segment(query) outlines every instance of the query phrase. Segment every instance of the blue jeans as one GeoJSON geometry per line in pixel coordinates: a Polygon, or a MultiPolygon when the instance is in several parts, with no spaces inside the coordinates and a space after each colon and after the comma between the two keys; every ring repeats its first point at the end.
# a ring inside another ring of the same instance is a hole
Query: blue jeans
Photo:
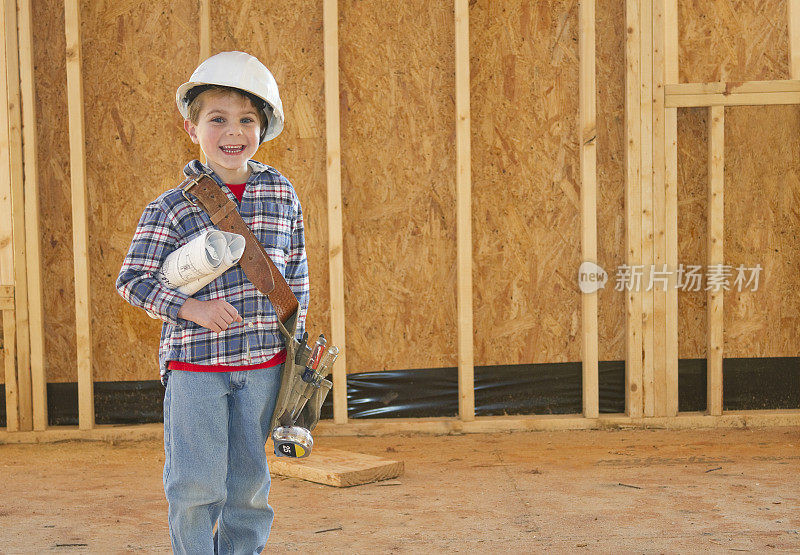
{"type": "Polygon", "coordinates": [[[231,372],[195,372],[174,370],[170,372],[164,400],[164,440],[165,446],[164,487],[169,506],[169,526],[173,551],[178,554],[243,553],[260,553],[268,538],[274,513],[268,502],[270,479],[265,453],[265,444],[271,433],[269,426],[280,383],[280,365],[265,369],[231,372]],[[217,533],[212,532],[216,522],[217,533]]]}

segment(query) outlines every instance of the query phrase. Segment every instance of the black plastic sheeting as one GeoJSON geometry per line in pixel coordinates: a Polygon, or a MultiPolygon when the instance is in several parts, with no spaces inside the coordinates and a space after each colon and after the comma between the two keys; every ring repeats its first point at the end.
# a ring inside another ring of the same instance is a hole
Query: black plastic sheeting
{"type": "MultiPolygon", "coordinates": [[[[581,365],[577,363],[527,365],[481,366],[475,368],[475,402],[477,415],[528,414],[577,414],[581,412],[581,365]]],[[[350,418],[435,417],[452,417],[458,414],[457,368],[442,368],[348,374],[348,404],[350,418]]],[[[800,408],[800,357],[772,358],[725,359],[723,366],[723,406],[725,410],[781,409],[800,408]]],[[[125,424],[161,422],[164,389],[158,380],[147,381],[99,382],[94,383],[96,423],[101,424],[125,424]]],[[[679,360],[679,411],[704,411],[706,407],[706,361],[702,359],[679,360]]],[[[600,412],[605,413],[624,413],[624,362],[612,361],[599,363],[600,412]]],[[[48,383],[48,419],[50,425],[78,425],[77,383],[48,383]]],[[[4,388],[0,387],[0,426],[6,425],[4,388]]],[[[329,396],[323,408],[323,418],[332,418],[332,396],[329,396]]]]}
{"type": "MultiPolygon", "coordinates": [[[[581,365],[576,363],[486,366],[475,367],[475,403],[476,415],[531,414],[572,414],[581,412],[581,365]]],[[[457,368],[437,368],[352,374],[348,375],[348,416],[354,418],[413,417],[450,417],[458,415],[458,383],[457,368]]],[[[602,412],[624,412],[624,362],[600,363],[599,373],[600,389],[600,407],[602,412]]],[[[322,418],[332,418],[332,400],[330,396],[323,407],[322,418]]]]}

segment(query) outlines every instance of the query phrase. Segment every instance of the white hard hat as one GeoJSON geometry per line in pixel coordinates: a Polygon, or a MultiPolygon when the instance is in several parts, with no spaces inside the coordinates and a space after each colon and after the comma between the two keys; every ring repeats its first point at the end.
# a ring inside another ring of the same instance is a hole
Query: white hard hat
{"type": "Polygon", "coordinates": [[[189,119],[189,104],[194,96],[187,94],[195,87],[205,85],[218,85],[237,88],[255,95],[266,103],[264,107],[266,126],[261,131],[261,143],[274,138],[279,135],[283,128],[284,122],[283,108],[279,95],[277,83],[269,70],[255,57],[243,52],[233,51],[220,53],[210,57],[201,63],[192,74],[189,81],[179,87],[176,94],[176,103],[181,114],[185,119],[189,119]]]}

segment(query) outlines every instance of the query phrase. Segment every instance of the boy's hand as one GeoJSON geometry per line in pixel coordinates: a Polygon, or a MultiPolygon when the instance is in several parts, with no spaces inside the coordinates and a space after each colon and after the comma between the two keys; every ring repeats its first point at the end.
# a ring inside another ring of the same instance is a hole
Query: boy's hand
{"type": "Polygon", "coordinates": [[[217,333],[219,333],[227,329],[232,322],[241,322],[242,318],[234,307],[229,303],[222,299],[218,299],[203,301],[188,297],[178,312],[178,317],[195,322],[199,325],[217,333]]]}

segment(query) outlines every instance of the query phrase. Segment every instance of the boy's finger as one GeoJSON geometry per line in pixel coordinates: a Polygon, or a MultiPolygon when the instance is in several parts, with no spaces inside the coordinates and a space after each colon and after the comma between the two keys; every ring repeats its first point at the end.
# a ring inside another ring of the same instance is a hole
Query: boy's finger
{"type": "Polygon", "coordinates": [[[230,321],[242,321],[242,319],[235,307],[234,307],[229,303],[225,302],[225,306],[227,313],[234,319],[230,321]]]}

